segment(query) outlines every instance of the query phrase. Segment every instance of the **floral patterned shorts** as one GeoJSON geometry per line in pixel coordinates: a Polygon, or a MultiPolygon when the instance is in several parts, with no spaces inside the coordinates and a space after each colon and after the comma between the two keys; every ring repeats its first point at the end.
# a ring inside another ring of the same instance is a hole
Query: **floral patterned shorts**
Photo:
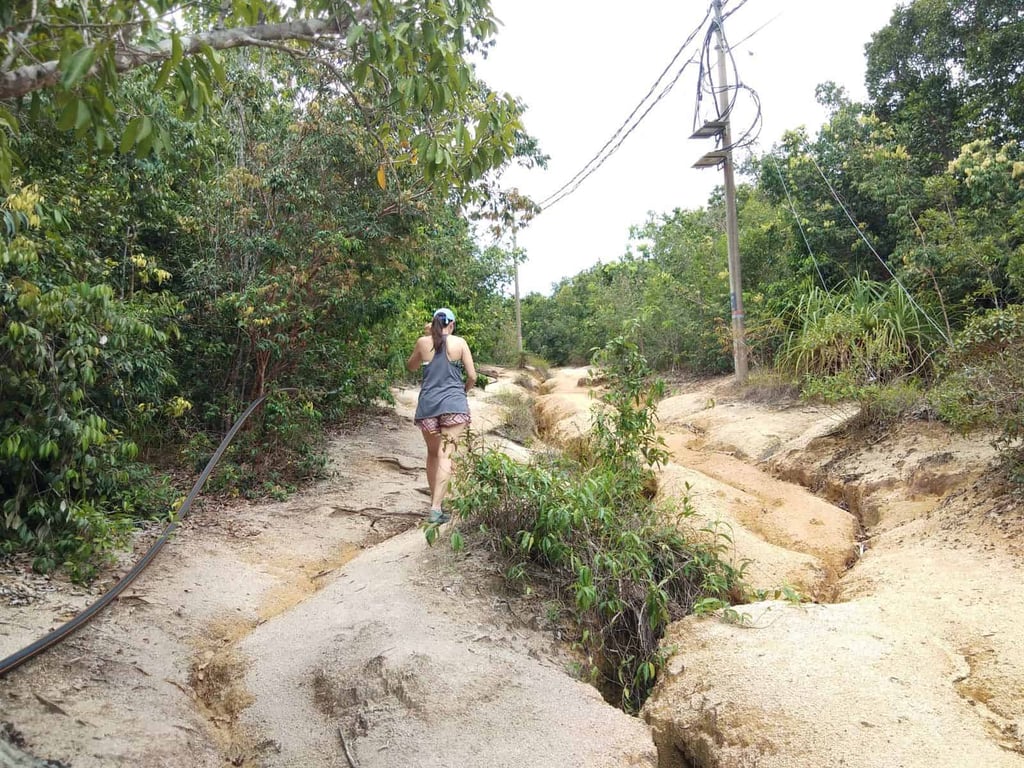
{"type": "Polygon", "coordinates": [[[420,428],[424,432],[432,434],[439,434],[442,427],[451,427],[463,424],[467,424],[471,423],[471,417],[469,413],[445,413],[435,417],[428,417],[414,421],[420,428]]]}

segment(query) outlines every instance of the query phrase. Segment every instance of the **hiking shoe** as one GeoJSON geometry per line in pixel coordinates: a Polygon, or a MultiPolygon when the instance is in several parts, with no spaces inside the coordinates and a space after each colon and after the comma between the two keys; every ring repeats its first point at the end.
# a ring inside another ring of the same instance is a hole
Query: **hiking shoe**
{"type": "Polygon", "coordinates": [[[428,523],[435,524],[439,524],[447,522],[450,520],[450,516],[440,509],[431,509],[428,518],[428,523]]]}

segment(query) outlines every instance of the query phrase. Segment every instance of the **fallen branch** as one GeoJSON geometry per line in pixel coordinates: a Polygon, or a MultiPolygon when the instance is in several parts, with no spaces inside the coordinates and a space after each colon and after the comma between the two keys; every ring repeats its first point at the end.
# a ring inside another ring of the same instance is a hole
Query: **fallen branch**
{"type": "Polygon", "coordinates": [[[344,751],[345,756],[350,768],[358,768],[358,766],[350,751],[345,739],[342,726],[338,726],[338,733],[340,741],[344,751]]]}

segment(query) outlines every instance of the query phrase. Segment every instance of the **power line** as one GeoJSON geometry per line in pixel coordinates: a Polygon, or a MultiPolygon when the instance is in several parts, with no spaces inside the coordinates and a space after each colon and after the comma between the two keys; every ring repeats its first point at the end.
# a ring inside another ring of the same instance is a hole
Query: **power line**
{"type": "Polygon", "coordinates": [[[780,12],[757,28],[752,32],[733,45],[732,47],[738,47],[752,38],[757,34],[779,18],[784,14],[784,10],[780,12]]]}
{"type": "Polygon", "coordinates": [[[699,33],[711,15],[710,6],[704,17],[695,29],[690,33],[661,73],[624,121],[592,158],[570,179],[554,192],[543,199],[540,203],[542,210],[550,207],[578,188],[582,182],[601,166],[618,148],[629,134],[637,127],[651,110],[672,88],[691,61],[686,62],[677,72],[674,78],[631,126],[631,121],[644,106],[686,49],[699,33]],[[618,143],[611,147],[618,138],[618,143]]]}
{"type": "Polygon", "coordinates": [[[737,90],[741,89],[747,91],[750,95],[756,107],[756,111],[753,119],[750,125],[738,139],[734,140],[729,149],[744,149],[756,143],[760,136],[761,130],[763,123],[763,116],[760,98],[756,91],[752,88],[741,82],[737,84],[737,90]]]}
{"type": "MultiPolygon", "coordinates": [[[[676,72],[673,78],[649,104],[647,103],[673,66],[696,37],[710,17],[712,12],[710,7],[699,25],[691,32],[650,88],[619,127],[591,159],[568,181],[540,202],[541,210],[546,210],[574,192],[621,147],[624,142],[654,108],[674,87],[685,71],[692,64],[700,62],[700,71],[698,75],[698,94],[695,120],[699,119],[700,105],[705,91],[711,95],[717,95],[710,64],[711,41],[716,30],[716,24],[710,25],[705,35],[699,57],[688,59],[676,72]]],[[[746,130],[724,150],[741,149],[753,145],[759,138],[763,120],[760,98],[755,90],[740,80],[733,46],[729,45],[723,34],[722,38],[733,69],[735,85],[730,88],[733,92],[725,114],[731,113],[741,90],[750,94],[756,108],[754,117],[746,130]]],[[[749,0],[743,0],[723,18],[730,16],[744,6],[749,0]]],[[[721,112],[715,98],[716,114],[721,112]]],[[[724,115],[718,114],[720,120],[724,115]]]]}
{"type": "Polygon", "coordinates": [[[723,21],[727,19],[742,8],[749,0],[741,0],[738,5],[734,8],[730,10],[721,17],[723,21]]]}
{"type": "Polygon", "coordinates": [[[878,253],[866,236],[860,226],[850,212],[822,170],[813,154],[808,152],[807,155],[824,181],[829,190],[860,237],[888,274],[906,296],[911,303],[928,321],[939,333],[948,345],[953,343],[947,334],[917,302],[891,269],[887,263],[878,253]]]}
{"type": "MultiPolygon", "coordinates": [[[[712,96],[717,120],[723,120],[734,111],[740,91],[746,91],[751,97],[756,108],[754,117],[748,127],[734,140],[726,147],[721,147],[719,151],[728,151],[749,147],[758,140],[763,122],[763,115],[760,99],[756,91],[741,80],[737,63],[733,51],[736,46],[729,44],[723,29],[721,39],[732,67],[734,86],[724,86],[733,92],[724,113],[717,98],[722,89],[715,86],[711,58],[712,39],[717,27],[715,22],[708,30],[705,36],[700,60],[701,68],[698,80],[696,103],[694,114],[694,130],[701,119],[701,106],[705,92],[712,96]]],[[[744,0],[722,20],[738,10],[749,0],[744,0]]]]}
{"type": "Polygon", "coordinates": [[[622,145],[629,136],[640,124],[647,115],[673,88],[688,66],[696,62],[691,58],[679,69],[672,81],[670,81],[652,103],[647,108],[638,119],[608,152],[601,158],[599,162],[583,174],[573,185],[560,194],[556,193],[557,196],[551,196],[555,199],[548,198],[548,202],[542,204],[542,210],[546,210],[575,191],[582,183],[608,160],[622,145]]]}
{"type": "Polygon", "coordinates": [[[795,219],[803,240],[814,265],[822,285],[826,292],[829,290],[820,267],[816,259],[801,221],[777,161],[773,153],[768,154],[772,161],[786,196],[791,211],[795,219]]]}

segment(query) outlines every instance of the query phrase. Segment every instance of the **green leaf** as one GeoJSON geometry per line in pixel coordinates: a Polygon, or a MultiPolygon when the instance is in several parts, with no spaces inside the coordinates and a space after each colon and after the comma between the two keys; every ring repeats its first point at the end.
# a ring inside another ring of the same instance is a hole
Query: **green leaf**
{"type": "Polygon", "coordinates": [[[141,127],[143,118],[137,117],[129,122],[122,136],[120,147],[121,154],[127,154],[133,149],[136,144],[139,131],[141,127]]]}
{"type": "Polygon", "coordinates": [[[75,127],[78,104],[80,100],[76,99],[71,99],[64,108],[57,122],[57,126],[59,130],[70,130],[75,127]]]}
{"type": "Polygon", "coordinates": [[[365,84],[367,75],[369,71],[369,64],[364,60],[358,62],[355,66],[353,72],[353,79],[356,85],[361,86],[365,84]]]}
{"type": "Polygon", "coordinates": [[[465,543],[461,534],[458,530],[454,530],[451,535],[451,546],[454,552],[462,552],[465,547],[465,543]]]}
{"type": "Polygon", "coordinates": [[[0,125],[4,125],[12,133],[16,135],[19,133],[19,124],[15,117],[7,110],[0,106],[0,125]]]}
{"type": "Polygon", "coordinates": [[[61,84],[64,89],[71,89],[82,77],[88,73],[94,63],[96,51],[94,47],[88,46],[77,51],[69,57],[67,61],[61,66],[61,84]]]}
{"type": "Polygon", "coordinates": [[[39,120],[42,113],[42,99],[39,91],[34,91],[31,96],[29,108],[29,114],[32,120],[39,120]]]}
{"type": "Polygon", "coordinates": [[[203,45],[202,51],[209,63],[216,81],[220,84],[226,83],[226,74],[220,54],[209,45],[203,45]]]}
{"type": "Polygon", "coordinates": [[[351,27],[346,39],[346,45],[351,47],[362,39],[365,33],[365,27],[361,24],[356,24],[351,27]]]}
{"type": "Polygon", "coordinates": [[[136,139],[137,152],[140,156],[144,156],[148,155],[152,147],[153,139],[153,122],[150,117],[146,116],[141,118],[141,122],[136,139]]]}
{"type": "Polygon", "coordinates": [[[181,61],[183,57],[183,49],[180,36],[176,30],[171,32],[171,58],[172,66],[177,66],[181,61]]]}
{"type": "Polygon", "coordinates": [[[77,132],[81,132],[90,125],[92,119],[91,112],[86,102],[82,100],[77,101],[74,127],[77,132]]]}
{"type": "Polygon", "coordinates": [[[107,152],[113,149],[113,144],[107,131],[103,125],[97,125],[95,128],[95,143],[98,151],[103,152],[107,152]]]}
{"type": "Polygon", "coordinates": [[[162,65],[154,87],[155,90],[160,90],[164,88],[169,80],[170,76],[174,69],[174,64],[172,59],[166,59],[162,65]]]}

